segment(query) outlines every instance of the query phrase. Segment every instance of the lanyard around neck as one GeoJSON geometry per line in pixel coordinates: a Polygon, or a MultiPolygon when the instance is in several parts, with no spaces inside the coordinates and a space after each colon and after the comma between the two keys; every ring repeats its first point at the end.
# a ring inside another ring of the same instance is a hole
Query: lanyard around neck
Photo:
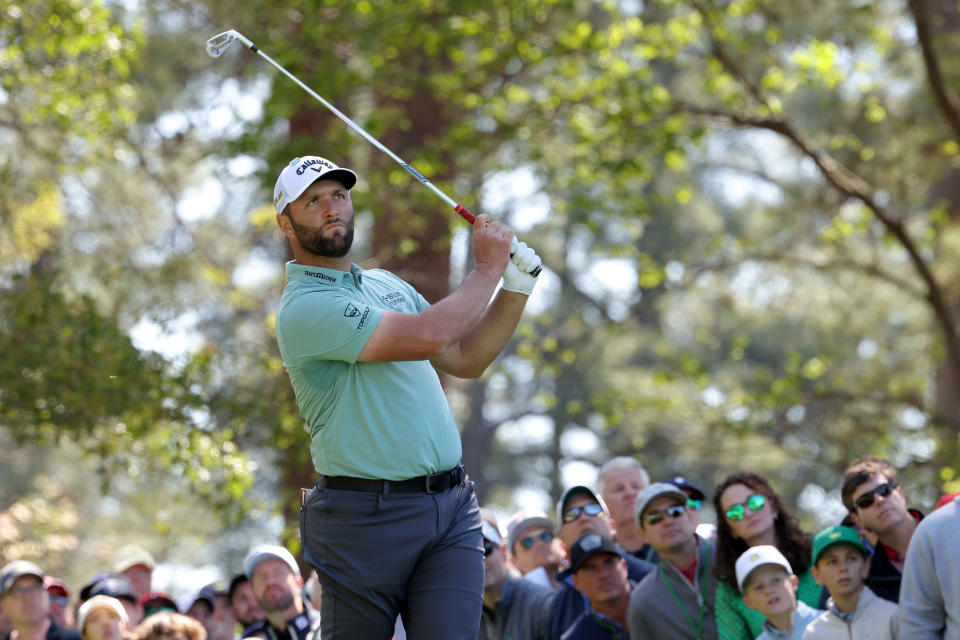
{"type": "Polygon", "coordinates": [[[663,568],[663,558],[658,566],[659,573],[669,589],[672,596],[679,606],[684,618],[693,630],[697,639],[698,640],[702,638],[705,614],[707,609],[706,594],[707,572],[709,571],[710,553],[710,548],[708,540],[703,540],[705,546],[704,561],[698,570],[701,594],[701,601],[699,605],[699,621],[695,624],[682,601],[667,576],[663,568]]]}

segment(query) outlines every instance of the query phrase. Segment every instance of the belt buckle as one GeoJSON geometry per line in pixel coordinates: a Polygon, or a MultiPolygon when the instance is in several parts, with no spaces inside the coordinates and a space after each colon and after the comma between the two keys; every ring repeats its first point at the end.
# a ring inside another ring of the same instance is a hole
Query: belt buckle
{"type": "Polygon", "coordinates": [[[428,494],[433,494],[441,492],[446,489],[445,487],[441,487],[434,489],[434,482],[442,480],[445,475],[442,471],[441,473],[436,473],[425,476],[425,492],[428,494]]]}

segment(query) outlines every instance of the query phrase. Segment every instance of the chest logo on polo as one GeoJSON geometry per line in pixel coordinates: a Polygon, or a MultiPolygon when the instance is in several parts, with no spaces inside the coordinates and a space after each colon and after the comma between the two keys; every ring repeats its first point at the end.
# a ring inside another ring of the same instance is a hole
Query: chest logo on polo
{"type": "Polygon", "coordinates": [[[391,292],[391,293],[381,296],[383,302],[392,306],[399,306],[407,303],[407,299],[402,293],[398,292],[391,292]]]}

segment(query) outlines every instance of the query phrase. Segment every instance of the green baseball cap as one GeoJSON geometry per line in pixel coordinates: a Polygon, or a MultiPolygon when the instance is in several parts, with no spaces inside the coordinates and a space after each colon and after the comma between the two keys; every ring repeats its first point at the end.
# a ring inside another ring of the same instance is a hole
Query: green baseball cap
{"type": "Polygon", "coordinates": [[[815,536],[813,542],[812,561],[815,566],[821,554],[828,548],[834,545],[842,543],[848,544],[857,548],[866,557],[868,553],[857,531],[850,527],[837,525],[826,528],[815,536]]]}

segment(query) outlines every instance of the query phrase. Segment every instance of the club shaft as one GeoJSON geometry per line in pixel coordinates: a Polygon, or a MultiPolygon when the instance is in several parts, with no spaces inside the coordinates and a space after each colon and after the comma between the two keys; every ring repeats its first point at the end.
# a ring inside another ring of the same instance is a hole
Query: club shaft
{"type": "Polygon", "coordinates": [[[377,148],[387,155],[410,173],[414,177],[451,207],[455,209],[472,224],[475,217],[402,159],[376,139],[350,118],[321,96],[248,40],[243,37],[242,41],[252,50],[289,78],[322,104],[335,115],[377,148]]]}
{"type": "MultiPolygon", "coordinates": [[[[299,86],[355,131],[401,166],[415,178],[441,199],[457,213],[471,224],[475,223],[476,217],[471,212],[448,196],[431,182],[338,109],[261,50],[251,41],[238,32],[232,31],[236,38],[299,86]]],[[[514,236],[511,252],[512,254],[518,240],[514,236]]],[[[537,267],[532,275],[539,275],[541,268],[537,267]]]]}

